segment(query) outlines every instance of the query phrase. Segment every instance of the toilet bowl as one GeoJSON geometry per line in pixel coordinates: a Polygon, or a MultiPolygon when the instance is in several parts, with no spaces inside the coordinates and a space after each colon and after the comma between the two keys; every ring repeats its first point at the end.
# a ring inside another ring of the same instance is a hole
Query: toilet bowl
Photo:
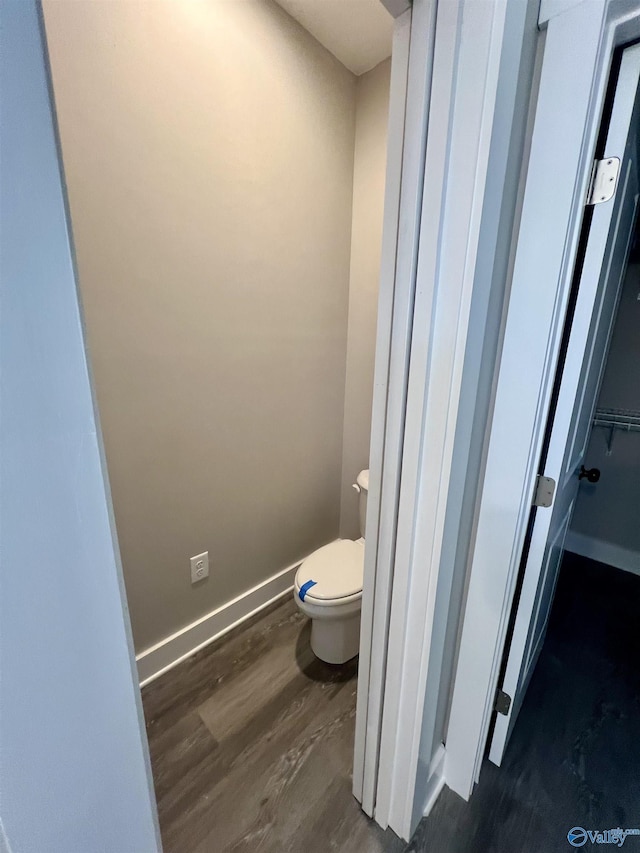
{"type": "Polygon", "coordinates": [[[310,644],[315,656],[329,664],[342,664],[356,656],[359,650],[360,622],[364,564],[364,522],[366,517],[369,471],[361,471],[354,486],[360,495],[360,527],[363,537],[357,540],[341,539],[319,548],[303,561],[297,571],[294,586],[294,598],[299,609],[312,620],[310,644]]]}

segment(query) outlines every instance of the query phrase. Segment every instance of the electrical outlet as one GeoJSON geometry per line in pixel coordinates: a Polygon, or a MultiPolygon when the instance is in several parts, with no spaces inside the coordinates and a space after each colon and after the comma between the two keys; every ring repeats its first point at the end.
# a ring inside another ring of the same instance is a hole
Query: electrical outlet
{"type": "Polygon", "coordinates": [[[198,555],[191,557],[190,561],[191,573],[191,583],[195,584],[209,576],[209,556],[207,551],[198,555]]]}

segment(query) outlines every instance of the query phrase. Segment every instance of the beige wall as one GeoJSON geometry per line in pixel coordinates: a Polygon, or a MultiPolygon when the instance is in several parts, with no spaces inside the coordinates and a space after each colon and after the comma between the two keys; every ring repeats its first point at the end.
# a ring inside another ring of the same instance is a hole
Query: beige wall
{"type": "Polygon", "coordinates": [[[343,470],[340,535],[351,538],[359,536],[358,499],[352,486],[359,471],[369,465],[369,451],[381,242],[382,236],[390,73],[390,59],[358,78],[356,93],[356,121],[350,285],[343,449],[343,470]]]}
{"type": "MultiPolygon", "coordinates": [[[[355,78],[274,4],[265,0],[189,2],[76,2],[44,0],[44,10],[81,287],[136,647],[144,649],[337,536],[339,526],[349,271],[361,264],[362,245],[350,256],[355,78]],[[210,551],[211,577],[195,587],[190,586],[189,556],[210,551]]],[[[373,343],[362,339],[374,326],[376,276],[360,272],[351,310],[355,338],[349,353],[349,474],[362,463],[363,412],[369,408],[370,387],[359,389],[360,371],[369,372],[373,343]]],[[[357,192],[356,242],[379,236],[379,215],[370,225],[363,188],[357,192]]],[[[380,107],[381,93],[358,113],[358,157],[373,157],[362,134],[380,107]]],[[[389,73],[380,67],[357,84],[363,105],[373,81],[389,73]]]]}

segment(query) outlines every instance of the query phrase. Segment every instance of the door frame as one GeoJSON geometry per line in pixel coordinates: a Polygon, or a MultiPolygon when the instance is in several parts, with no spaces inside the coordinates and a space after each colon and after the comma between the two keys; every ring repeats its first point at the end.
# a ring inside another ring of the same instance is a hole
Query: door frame
{"type": "Polygon", "coordinates": [[[640,38],[640,2],[636,0],[606,0],[594,3],[583,0],[541,0],[539,27],[546,30],[540,82],[504,338],[489,437],[484,481],[477,506],[475,540],[470,563],[466,602],[446,742],[445,778],[449,787],[467,800],[478,778],[487,740],[505,642],[559,356],[564,321],[581,230],[584,209],[614,50],[619,46],[640,38]]]}
{"type": "Polygon", "coordinates": [[[584,246],[572,287],[571,321],[565,321],[562,364],[555,378],[554,405],[547,421],[543,455],[545,473],[557,480],[552,509],[532,509],[526,550],[520,570],[508,641],[505,647],[500,686],[512,699],[506,714],[497,714],[487,753],[490,760],[499,766],[544,642],[567,533],[579,491],[578,469],[588,450],[592,419],[603,374],[632,239],[639,194],[636,127],[640,118],[638,87],[640,83],[640,44],[635,44],[622,52],[619,70],[615,67],[608,87],[607,101],[611,104],[601,128],[598,154],[620,151],[621,160],[617,191],[609,202],[593,207],[583,226],[584,246]]]}
{"type": "Polygon", "coordinates": [[[380,732],[384,701],[384,680],[387,663],[390,601],[394,579],[394,557],[405,424],[410,347],[423,182],[429,83],[428,67],[433,49],[433,31],[434,0],[417,0],[394,19],[386,177],[370,451],[370,473],[366,525],[367,530],[376,532],[366,537],[354,751],[353,792],[368,816],[375,816],[379,761],[380,732]],[[410,51],[411,39],[423,41],[424,49],[410,51]]]}
{"type": "Polygon", "coordinates": [[[519,178],[511,132],[526,113],[516,94],[523,79],[523,46],[528,25],[535,33],[536,1],[507,5],[502,0],[443,2],[415,0],[411,14],[403,150],[390,143],[390,173],[398,183],[387,184],[387,203],[392,195],[398,201],[386,208],[375,381],[367,529],[377,534],[367,536],[353,788],[365,811],[406,839],[444,786],[444,748],[435,720],[443,692],[440,686],[447,615],[451,591],[452,558],[460,524],[451,522],[451,493],[464,487],[466,467],[455,469],[456,454],[469,444],[465,429],[460,429],[459,412],[473,412],[478,380],[466,381],[465,362],[470,336],[483,337],[473,326],[493,287],[491,268],[500,250],[500,220],[515,195],[519,178]]]}

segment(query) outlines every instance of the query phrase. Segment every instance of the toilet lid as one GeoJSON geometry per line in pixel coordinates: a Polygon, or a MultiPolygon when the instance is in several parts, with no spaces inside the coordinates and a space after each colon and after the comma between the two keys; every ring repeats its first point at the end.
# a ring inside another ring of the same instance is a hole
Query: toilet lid
{"type": "Polygon", "coordinates": [[[353,595],[362,591],[364,562],[364,541],[338,540],[319,549],[309,556],[300,566],[296,575],[296,583],[299,589],[310,583],[305,593],[305,598],[325,600],[342,598],[353,595]]]}

